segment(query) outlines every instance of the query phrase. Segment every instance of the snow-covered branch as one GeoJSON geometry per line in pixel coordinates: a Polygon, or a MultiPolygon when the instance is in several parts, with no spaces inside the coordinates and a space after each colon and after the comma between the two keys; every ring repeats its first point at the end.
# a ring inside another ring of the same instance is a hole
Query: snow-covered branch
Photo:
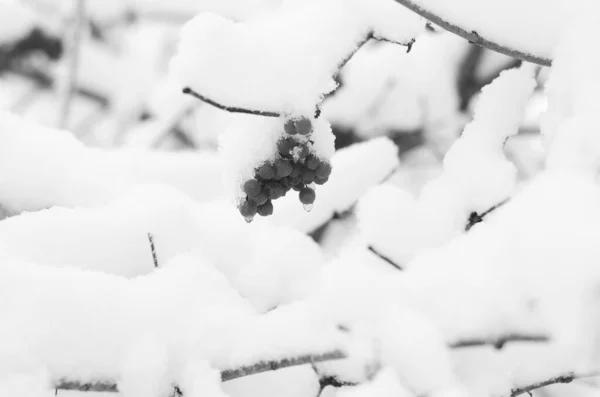
{"type": "Polygon", "coordinates": [[[483,37],[477,32],[473,30],[469,31],[440,15],[438,15],[425,7],[412,0],[394,0],[438,26],[463,38],[474,44],[481,46],[505,55],[525,61],[545,66],[551,66],[552,61],[550,59],[527,52],[516,48],[512,48],[503,44],[492,41],[483,37]]]}
{"type": "Polygon", "coordinates": [[[530,395],[532,391],[548,386],[556,384],[567,384],[579,379],[594,377],[600,376],[600,371],[592,371],[594,372],[582,373],[577,373],[571,372],[563,374],[541,381],[524,386],[517,387],[512,389],[510,393],[510,397],[515,397],[526,393],[530,395]]]}
{"type": "Polygon", "coordinates": [[[186,87],[181,91],[185,94],[190,95],[202,101],[219,109],[232,113],[238,113],[254,115],[269,117],[278,117],[282,116],[279,113],[275,112],[260,110],[256,110],[237,107],[233,107],[222,104],[219,103],[195,91],[189,87],[186,87]]]}

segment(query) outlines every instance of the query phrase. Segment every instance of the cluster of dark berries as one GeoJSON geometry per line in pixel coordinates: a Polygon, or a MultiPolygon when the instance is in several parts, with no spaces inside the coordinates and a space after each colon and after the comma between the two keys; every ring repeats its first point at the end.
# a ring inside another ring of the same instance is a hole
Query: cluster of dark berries
{"type": "Polygon", "coordinates": [[[275,160],[266,162],[256,168],[254,178],[245,181],[242,187],[246,197],[239,205],[239,211],[249,223],[257,213],[261,216],[270,216],[273,212],[273,205],[272,201],[284,196],[291,190],[299,191],[299,199],[307,211],[311,210],[316,197],[313,183],[321,185],[327,182],[332,170],[330,163],[320,159],[312,153],[312,143],[310,136],[313,130],[311,120],[304,118],[286,120],[284,127],[285,133],[277,143],[278,152],[275,160]]]}

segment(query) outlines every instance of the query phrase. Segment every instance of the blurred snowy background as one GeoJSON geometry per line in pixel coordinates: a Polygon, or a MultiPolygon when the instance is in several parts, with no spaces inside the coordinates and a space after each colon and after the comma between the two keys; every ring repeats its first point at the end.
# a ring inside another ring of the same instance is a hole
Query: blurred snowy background
{"type": "MultiPolygon", "coordinates": [[[[335,77],[340,88],[323,99],[321,118],[331,125],[336,151],[330,180],[318,189],[314,209],[308,213],[290,196],[276,202],[274,216],[246,224],[238,213],[225,177],[244,160],[257,165],[265,149],[261,117],[236,115],[184,94],[171,73],[183,62],[198,84],[223,90],[222,98],[252,98],[260,108],[278,88],[238,93],[220,82],[237,78],[199,73],[211,66],[181,54],[197,47],[179,45],[182,37],[201,34],[225,54],[227,37],[213,33],[229,25],[193,18],[209,11],[243,26],[258,26],[296,0],[0,0],[0,316],[9,326],[0,326],[0,397],[53,396],[95,396],[164,397],[172,395],[252,397],[517,396],[543,381],[560,384],[533,391],[536,396],[592,396],[598,393],[600,311],[597,237],[600,225],[600,195],[595,178],[600,151],[595,124],[598,58],[586,52],[598,32],[593,20],[574,33],[582,44],[557,46],[561,61],[551,68],[532,65],[472,44],[423,20],[410,51],[385,36],[365,42],[335,77]],[[226,371],[301,357],[305,365],[229,380],[226,371]]],[[[413,30],[397,32],[387,26],[384,10],[393,0],[347,0],[357,7],[369,7],[382,32],[409,38],[413,30]]],[[[306,13],[316,12],[342,6],[339,0],[306,0],[306,13]]],[[[331,33],[332,40],[309,56],[326,59],[343,40],[331,33]]],[[[317,22],[297,36],[325,37],[330,30],[317,22]]],[[[331,22],[332,29],[354,15],[349,11],[331,22]]],[[[477,1],[461,0],[457,8],[469,9],[477,1]]],[[[561,14],[550,6],[543,22],[561,14]]],[[[295,86],[311,88],[309,82],[298,79],[295,86]]],[[[509,0],[506,8],[519,7],[519,0],[509,0]]],[[[438,0],[419,0],[442,8],[438,0]]],[[[490,24],[493,34],[504,27],[490,24]]],[[[278,74],[266,66],[262,74],[278,74]]],[[[464,14],[477,21],[479,13],[464,14]]]]}

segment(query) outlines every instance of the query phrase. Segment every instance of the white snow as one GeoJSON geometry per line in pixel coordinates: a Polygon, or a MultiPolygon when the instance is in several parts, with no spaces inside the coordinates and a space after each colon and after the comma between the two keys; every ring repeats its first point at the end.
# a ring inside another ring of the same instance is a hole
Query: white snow
{"type": "Polygon", "coordinates": [[[0,45],[7,44],[11,44],[12,42],[25,36],[33,29],[38,19],[34,11],[20,0],[0,0],[0,45]]]}
{"type": "Polygon", "coordinates": [[[180,82],[181,88],[188,86],[210,99],[226,106],[299,115],[313,114],[322,97],[336,88],[333,78],[341,64],[371,32],[378,38],[406,44],[419,33],[423,26],[421,20],[400,6],[384,0],[371,1],[357,0],[286,0],[273,12],[265,13],[240,23],[235,23],[215,14],[203,12],[183,27],[177,56],[172,61],[171,72],[180,82]]]}

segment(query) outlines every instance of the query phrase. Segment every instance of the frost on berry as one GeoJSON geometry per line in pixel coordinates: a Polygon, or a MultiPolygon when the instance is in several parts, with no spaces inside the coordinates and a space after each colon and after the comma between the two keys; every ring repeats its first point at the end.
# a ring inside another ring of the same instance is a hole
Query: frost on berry
{"type": "Polygon", "coordinates": [[[245,200],[240,204],[239,209],[240,213],[244,218],[247,222],[251,222],[256,214],[258,209],[257,204],[250,200],[245,200]]]}
{"type": "Polygon", "coordinates": [[[305,118],[300,118],[300,119],[296,121],[295,125],[297,133],[301,135],[308,135],[312,133],[313,131],[312,123],[309,119],[305,118]]]}
{"type": "Polygon", "coordinates": [[[289,161],[282,159],[277,159],[274,164],[275,170],[275,176],[277,179],[281,179],[286,177],[290,175],[291,174],[293,170],[293,166],[292,165],[289,161]]]}
{"type": "Polygon", "coordinates": [[[315,200],[316,196],[316,195],[315,191],[311,188],[307,187],[305,187],[300,191],[299,196],[299,198],[302,204],[313,204],[315,200]]]}
{"type": "Polygon", "coordinates": [[[331,164],[327,162],[321,162],[321,164],[317,167],[316,172],[316,176],[319,178],[324,179],[322,178],[327,178],[330,176],[332,169],[331,164]]]}
{"type": "Polygon", "coordinates": [[[258,169],[257,173],[262,179],[267,180],[273,179],[275,176],[275,170],[270,164],[266,163],[261,166],[258,169]]]}
{"type": "Polygon", "coordinates": [[[245,182],[243,186],[243,190],[245,194],[251,197],[257,196],[261,191],[261,187],[259,182],[258,181],[254,179],[250,179],[245,182]]]}
{"type": "Polygon", "coordinates": [[[296,161],[304,162],[310,153],[310,151],[308,147],[304,145],[296,147],[293,151],[293,156],[296,161]]]}
{"type": "Polygon", "coordinates": [[[257,211],[260,216],[269,216],[273,214],[273,212],[274,208],[272,203],[270,200],[265,203],[264,204],[259,206],[257,211]]]}
{"type": "Polygon", "coordinates": [[[298,143],[295,139],[288,137],[278,141],[277,146],[278,151],[281,156],[285,158],[291,158],[293,149],[295,148],[298,143]]]}
{"type": "Polygon", "coordinates": [[[292,119],[288,119],[284,125],[284,129],[287,134],[291,135],[295,135],[298,133],[296,128],[296,124],[294,120],[292,119]]]}

